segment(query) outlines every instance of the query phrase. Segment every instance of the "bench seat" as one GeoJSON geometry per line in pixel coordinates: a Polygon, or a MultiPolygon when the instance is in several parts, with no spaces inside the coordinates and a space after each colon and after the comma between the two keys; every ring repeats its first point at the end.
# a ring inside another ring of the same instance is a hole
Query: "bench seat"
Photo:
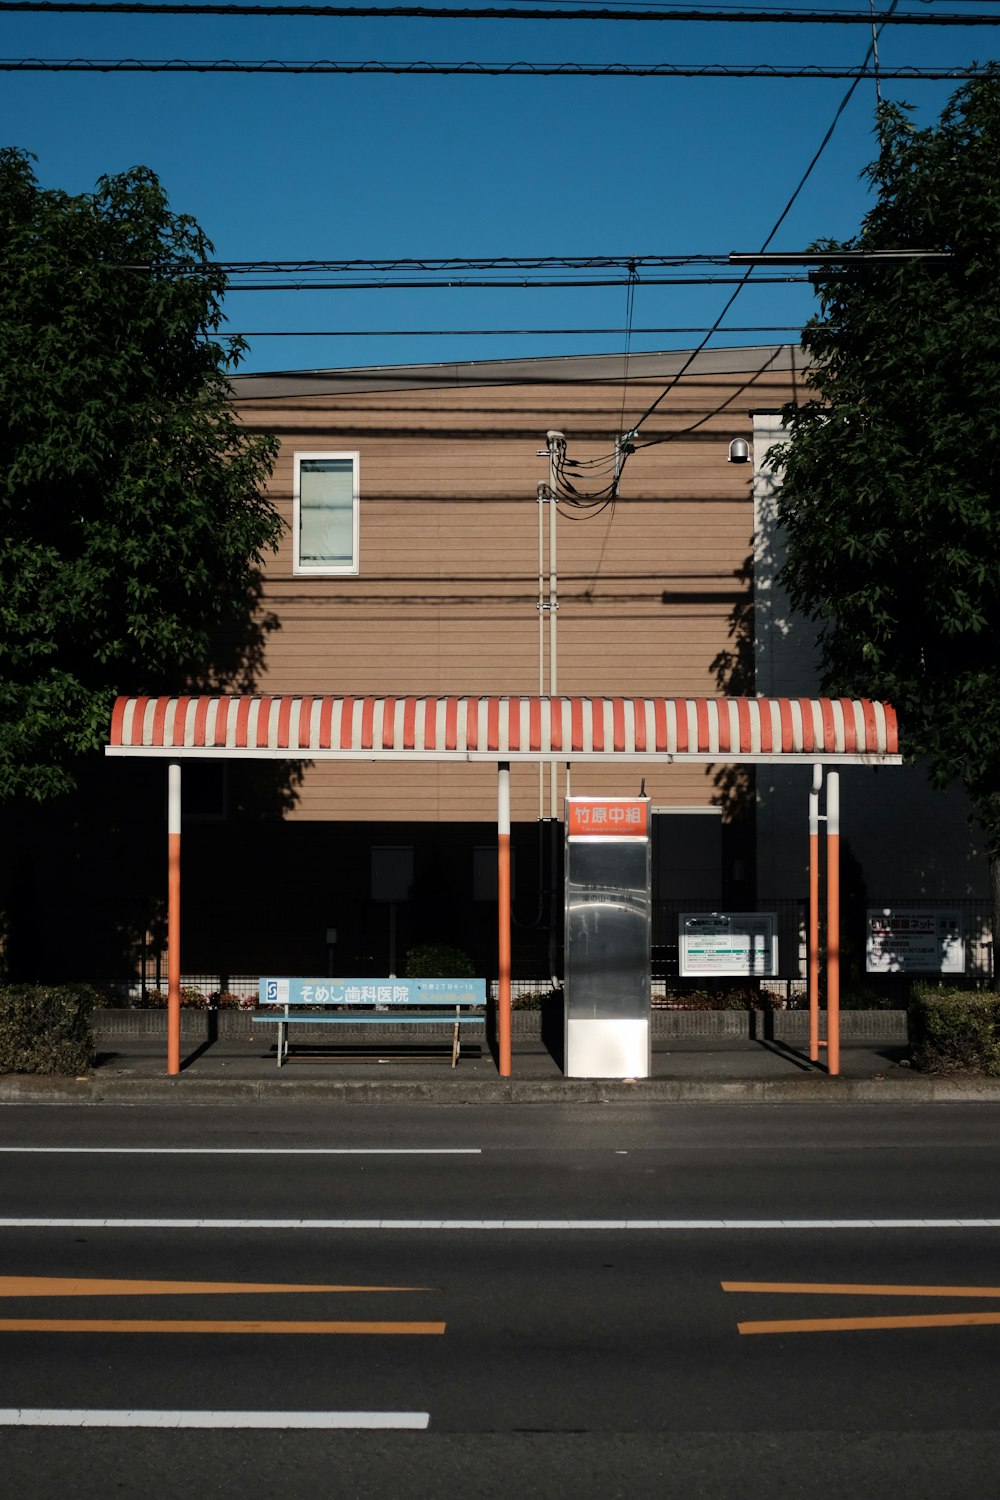
{"type": "Polygon", "coordinates": [[[461,1047],[461,1023],[485,1021],[485,980],[332,980],[260,979],[260,1008],[252,1017],[253,1023],[278,1026],[277,1064],[280,1069],[290,1053],[290,1030],[294,1025],[389,1026],[448,1026],[452,1028],[452,1067],[456,1067],[461,1047]],[[370,1004],[331,1007],[339,998],[349,996],[352,1000],[359,995],[370,1004]]]}

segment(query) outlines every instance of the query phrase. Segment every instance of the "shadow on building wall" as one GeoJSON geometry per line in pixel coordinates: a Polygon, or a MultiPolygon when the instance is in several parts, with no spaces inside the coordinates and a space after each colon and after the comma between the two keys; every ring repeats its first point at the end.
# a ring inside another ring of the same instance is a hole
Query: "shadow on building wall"
{"type": "MultiPolygon", "coordinates": [[[[755,865],[755,818],[756,786],[753,766],[733,763],[706,768],[713,784],[712,804],[721,808],[723,824],[723,905],[735,909],[752,904],[756,894],[755,865]]],[[[749,697],[755,693],[755,636],[754,559],[751,553],[732,576],[741,587],[729,615],[726,646],[718,652],[710,664],[718,696],[749,697]]]]}

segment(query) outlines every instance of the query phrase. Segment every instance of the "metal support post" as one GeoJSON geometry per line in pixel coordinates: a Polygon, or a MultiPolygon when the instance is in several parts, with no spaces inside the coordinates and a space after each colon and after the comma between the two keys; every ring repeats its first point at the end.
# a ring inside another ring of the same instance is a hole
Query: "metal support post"
{"type": "Polygon", "coordinates": [[[830,772],[827,781],[826,812],[827,875],[827,1051],[828,1074],[838,1076],[840,1068],[840,901],[839,880],[840,858],[840,813],[839,772],[830,772]]]}
{"type": "MultiPolygon", "coordinates": [[[[538,620],[538,693],[540,698],[545,697],[545,622],[546,612],[544,568],[545,533],[544,529],[545,503],[549,495],[549,488],[544,482],[537,485],[538,519],[538,598],[537,602],[538,620]]],[[[544,761],[538,763],[538,818],[540,823],[545,816],[544,761]]]]}
{"type": "Polygon", "coordinates": [[[181,844],[181,768],[179,762],[170,762],[168,768],[168,955],[167,1070],[169,1075],[177,1075],[180,1071],[180,942],[181,844]]]}
{"type": "Polygon", "coordinates": [[[506,1078],[511,1076],[511,871],[510,848],[510,762],[500,762],[498,767],[498,1047],[500,1076],[506,1078]]]}
{"type": "Polygon", "coordinates": [[[819,1051],[819,802],[823,781],[823,767],[818,764],[813,767],[812,785],[809,795],[809,900],[808,922],[807,983],[810,1020],[809,1033],[809,1059],[818,1062],[819,1051]]]}
{"type": "MultiPolygon", "coordinates": [[[[557,631],[558,593],[557,568],[557,499],[560,463],[565,454],[566,440],[562,432],[550,431],[546,434],[549,453],[549,590],[548,607],[549,629],[549,697],[554,701],[558,692],[558,654],[557,631]]],[[[559,815],[558,768],[554,759],[550,764],[550,817],[557,819],[559,815]]]]}

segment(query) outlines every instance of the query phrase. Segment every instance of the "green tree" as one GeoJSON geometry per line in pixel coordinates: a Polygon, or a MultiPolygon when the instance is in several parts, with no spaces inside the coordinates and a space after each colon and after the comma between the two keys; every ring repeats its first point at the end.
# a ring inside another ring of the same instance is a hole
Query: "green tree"
{"type": "Polygon", "coordinates": [[[73,788],[73,759],[105,744],[111,703],[116,692],[196,690],[229,681],[247,685],[262,643],[254,612],[259,562],[280,536],[281,521],[262,492],[277,449],[273,440],[246,432],[232,413],[226,376],[242,353],[239,340],[219,338],[224,277],[208,260],[213,248],[192,218],[173,213],[158,178],[145,167],[100,180],[91,195],[40,189],[25,151],[0,149],[0,800],[23,796],[40,800],[73,788]]]}
{"type": "Polygon", "coordinates": [[[786,413],[791,442],[771,458],[782,479],[779,509],[789,548],[783,576],[795,606],[819,624],[824,687],[831,692],[881,697],[897,707],[908,758],[924,762],[937,786],[961,783],[971,797],[990,864],[995,934],[1000,932],[1000,457],[1000,69],[992,64],[953,96],[936,125],[916,129],[905,106],[885,106],[878,116],[879,154],[866,173],[875,197],[855,240],[824,243],[823,250],[937,250],[951,259],[834,268],[820,289],[820,312],[803,331],[816,398],[786,413]]]}

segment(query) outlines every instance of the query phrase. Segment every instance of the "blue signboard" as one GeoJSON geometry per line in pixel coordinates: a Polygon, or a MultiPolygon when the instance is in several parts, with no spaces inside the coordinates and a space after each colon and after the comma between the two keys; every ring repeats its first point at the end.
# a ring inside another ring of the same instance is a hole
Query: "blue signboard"
{"type": "Polygon", "coordinates": [[[365,1005],[406,1007],[420,1001],[431,1001],[443,1005],[486,1005],[486,979],[348,978],[320,978],[266,977],[259,980],[259,1005],[291,1005],[350,1006],[365,1005]]]}

